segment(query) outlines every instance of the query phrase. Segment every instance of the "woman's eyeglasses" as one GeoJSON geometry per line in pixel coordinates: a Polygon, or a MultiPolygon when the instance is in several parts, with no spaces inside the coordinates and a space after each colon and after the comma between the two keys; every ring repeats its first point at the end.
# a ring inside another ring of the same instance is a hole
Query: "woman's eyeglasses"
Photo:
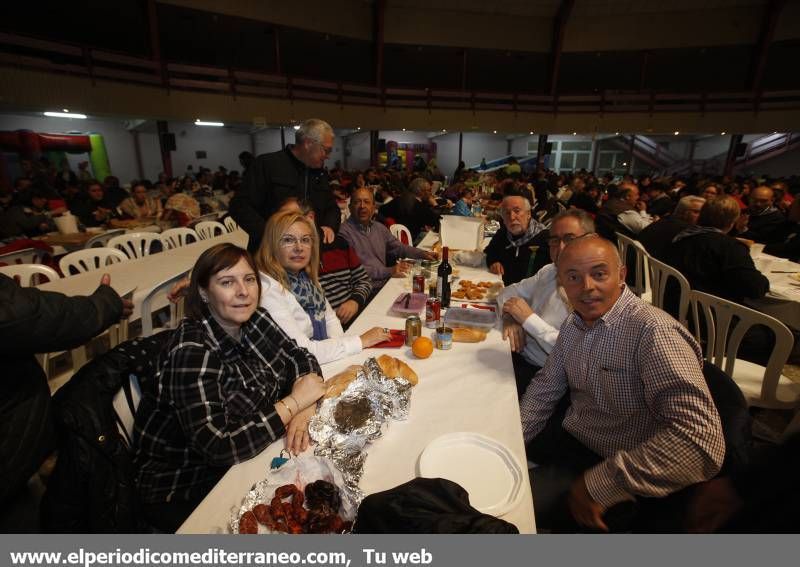
{"type": "Polygon", "coordinates": [[[297,246],[308,248],[312,247],[313,243],[313,238],[310,236],[304,236],[300,238],[293,236],[287,235],[283,235],[279,241],[279,245],[283,248],[291,248],[297,246]]]}

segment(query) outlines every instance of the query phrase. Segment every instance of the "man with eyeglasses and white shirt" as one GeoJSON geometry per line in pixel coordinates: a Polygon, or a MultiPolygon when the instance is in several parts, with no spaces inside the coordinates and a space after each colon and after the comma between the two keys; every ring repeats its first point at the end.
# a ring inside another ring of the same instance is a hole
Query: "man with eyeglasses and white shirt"
{"type": "Polygon", "coordinates": [[[570,209],[557,215],[553,218],[547,243],[553,263],[544,266],[535,275],[503,289],[497,297],[497,304],[503,315],[503,338],[510,342],[518,394],[520,398],[534,375],[544,364],[558,337],[559,328],[571,311],[565,294],[558,284],[556,265],[560,252],[567,242],[595,231],[593,219],[584,211],[579,209],[570,209]]]}
{"type": "Polygon", "coordinates": [[[340,224],[340,211],[329,186],[327,174],[323,168],[325,161],[333,151],[334,137],[333,129],[327,122],[317,119],[308,119],[302,123],[295,133],[295,143],[278,151],[258,156],[246,171],[242,184],[230,204],[230,215],[249,235],[248,251],[254,252],[258,249],[267,220],[287,198],[294,197],[311,203],[323,234],[323,242],[332,242],[340,224]]]}

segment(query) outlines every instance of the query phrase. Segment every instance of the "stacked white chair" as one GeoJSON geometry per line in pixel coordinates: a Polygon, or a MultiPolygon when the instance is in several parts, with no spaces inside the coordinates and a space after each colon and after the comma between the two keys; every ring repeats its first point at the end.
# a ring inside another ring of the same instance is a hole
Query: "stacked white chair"
{"type": "Polygon", "coordinates": [[[135,232],[125,234],[112,238],[108,243],[108,247],[116,248],[122,251],[131,259],[137,259],[151,254],[151,249],[154,242],[161,243],[158,234],[150,232],[135,232]]]}
{"type": "Polygon", "coordinates": [[[230,234],[239,228],[239,226],[236,222],[231,216],[227,216],[224,220],[224,224],[230,234]]]}
{"type": "Polygon", "coordinates": [[[109,240],[120,235],[125,234],[126,230],[124,229],[112,229],[96,235],[90,238],[83,248],[106,247],[109,240]]]}
{"type": "Polygon", "coordinates": [[[126,261],[130,258],[118,249],[107,247],[99,247],[80,250],[73,252],[62,257],[59,262],[59,267],[65,277],[71,275],[73,271],[80,273],[101,269],[116,262],[126,261]]]}
{"type": "Polygon", "coordinates": [[[154,310],[154,302],[158,299],[164,300],[167,294],[174,284],[186,277],[189,272],[187,271],[170,277],[158,284],[146,295],[141,304],[141,315],[142,337],[149,337],[156,331],[162,330],[167,328],[174,329],[183,316],[183,297],[176,303],[166,302],[170,309],[170,318],[166,327],[154,330],[152,319],[153,312],[158,309],[158,305],[154,310]]]}
{"type": "Polygon", "coordinates": [[[770,409],[800,409],[800,385],[782,375],[782,370],[792,349],[794,340],[791,331],[777,319],[744,306],[703,292],[692,290],[690,296],[694,333],[699,342],[706,340],[705,359],[730,375],[743,392],[748,405],[770,409]],[[775,334],[775,345],[765,367],[754,363],[737,358],[739,347],[747,331],[756,326],[765,326],[775,334]]]}
{"type": "Polygon", "coordinates": [[[22,287],[30,287],[38,285],[43,281],[41,276],[45,276],[50,281],[54,281],[60,279],[59,274],[53,269],[48,266],[40,264],[13,264],[6,266],[0,266],[0,272],[14,279],[18,279],[18,284],[22,287]]]}
{"type": "Polygon", "coordinates": [[[228,232],[224,224],[217,221],[205,221],[194,225],[194,227],[201,240],[206,240],[224,234],[228,232]]]}
{"type": "Polygon", "coordinates": [[[27,248],[7,253],[0,255],[0,265],[25,264],[29,264],[40,263],[43,258],[47,255],[44,251],[36,248],[27,248]]]}
{"type": "Polygon", "coordinates": [[[630,286],[631,291],[643,300],[652,304],[652,293],[650,277],[649,261],[650,257],[643,245],[639,242],[618,232],[616,234],[619,253],[623,263],[627,265],[627,256],[629,248],[634,250],[634,266],[628,266],[628,270],[634,270],[634,284],[630,286]]]}
{"type": "Polygon", "coordinates": [[[680,291],[678,302],[678,320],[683,326],[688,328],[688,320],[689,298],[691,289],[688,281],[682,273],[676,269],[650,256],[648,260],[649,265],[652,290],[652,304],[660,309],[664,309],[666,287],[670,278],[674,278],[679,287],[680,291]]]}
{"type": "Polygon", "coordinates": [[[160,238],[164,250],[169,250],[184,246],[198,241],[200,239],[197,233],[192,229],[184,227],[180,227],[167,230],[160,234],[160,238]]]}

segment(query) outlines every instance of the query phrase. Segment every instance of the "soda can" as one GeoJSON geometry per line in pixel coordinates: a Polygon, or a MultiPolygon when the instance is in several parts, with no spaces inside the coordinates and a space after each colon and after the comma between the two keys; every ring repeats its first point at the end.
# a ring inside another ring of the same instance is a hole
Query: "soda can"
{"type": "Polygon", "coordinates": [[[423,273],[414,274],[413,278],[412,289],[413,293],[426,293],[426,282],[425,277],[423,273]]]}
{"type": "Polygon", "coordinates": [[[441,313],[441,303],[439,299],[435,297],[429,297],[426,302],[426,320],[425,325],[426,327],[436,329],[439,325],[439,321],[441,313]]]}
{"type": "Polygon", "coordinates": [[[407,317],[405,325],[405,346],[411,346],[413,342],[416,338],[421,336],[422,330],[421,332],[422,326],[420,317],[416,315],[412,315],[407,317]]]}

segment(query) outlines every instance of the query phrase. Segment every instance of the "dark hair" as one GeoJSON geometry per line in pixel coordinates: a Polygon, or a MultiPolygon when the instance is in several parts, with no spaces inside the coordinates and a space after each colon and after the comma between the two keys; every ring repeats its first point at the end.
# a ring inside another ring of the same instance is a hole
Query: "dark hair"
{"type": "MultiPolygon", "coordinates": [[[[200,294],[200,288],[207,289],[211,276],[221,271],[235,266],[241,259],[245,259],[249,266],[253,269],[254,273],[258,274],[258,270],[252,257],[248,251],[230,243],[222,243],[211,247],[203,252],[198,259],[193,268],[190,282],[185,299],[185,312],[187,317],[198,320],[204,317],[204,303],[200,294]]],[[[257,278],[260,299],[262,287],[260,278],[257,278]]]]}

